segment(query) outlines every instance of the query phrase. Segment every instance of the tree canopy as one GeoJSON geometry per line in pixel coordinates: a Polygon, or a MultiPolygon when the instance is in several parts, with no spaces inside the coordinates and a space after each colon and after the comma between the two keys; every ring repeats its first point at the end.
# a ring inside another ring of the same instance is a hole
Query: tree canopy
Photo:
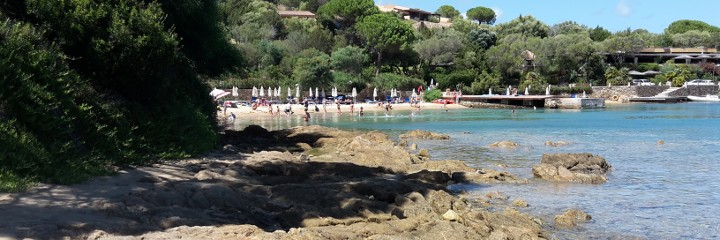
{"type": "Polygon", "coordinates": [[[352,26],[359,21],[361,21],[364,17],[379,13],[379,11],[372,0],[330,0],[329,2],[318,9],[318,13],[322,15],[326,19],[334,19],[344,24],[342,26],[348,27],[352,26]]]}
{"type": "Polygon", "coordinates": [[[478,7],[473,8],[469,9],[466,13],[466,16],[470,19],[477,21],[480,23],[488,24],[491,25],[495,23],[497,17],[495,12],[491,9],[486,7],[480,6],[478,7]]]}
{"type": "Polygon", "coordinates": [[[448,5],[442,5],[434,12],[442,17],[453,19],[459,17],[461,17],[460,12],[452,6],[448,5]]]}
{"type": "Polygon", "coordinates": [[[402,45],[412,43],[414,40],[414,34],[410,25],[391,14],[377,14],[366,17],[357,25],[357,29],[365,40],[368,47],[377,55],[376,66],[376,75],[379,74],[380,66],[382,59],[382,53],[385,51],[397,51],[402,45]]]}
{"type": "Polygon", "coordinates": [[[681,34],[692,30],[701,31],[715,32],[720,31],[720,28],[711,25],[702,21],[696,20],[679,20],[671,23],[665,30],[666,33],[673,34],[681,34]]]}
{"type": "Polygon", "coordinates": [[[526,37],[538,37],[543,38],[549,36],[550,28],[544,23],[531,16],[519,16],[518,18],[514,19],[509,22],[497,25],[495,29],[498,34],[501,38],[508,35],[515,34],[519,34],[526,37]]]}

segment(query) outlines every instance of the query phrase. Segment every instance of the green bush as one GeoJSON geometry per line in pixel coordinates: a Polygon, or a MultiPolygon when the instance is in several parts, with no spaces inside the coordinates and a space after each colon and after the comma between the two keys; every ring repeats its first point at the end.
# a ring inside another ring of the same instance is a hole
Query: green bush
{"type": "MultiPolygon", "coordinates": [[[[6,5],[0,5],[0,49],[0,143],[4,151],[0,155],[0,179],[12,181],[1,186],[5,190],[19,189],[33,181],[56,183],[75,183],[99,174],[108,174],[111,165],[142,164],[161,158],[177,158],[205,152],[217,145],[215,108],[207,94],[209,89],[200,81],[191,61],[197,63],[209,56],[186,56],[180,49],[177,37],[163,24],[166,16],[157,3],[125,0],[100,2],[35,0],[26,2],[23,8],[13,8],[12,19],[5,18],[6,5]]],[[[205,64],[207,73],[222,70],[205,64]]]]}
{"type": "Polygon", "coordinates": [[[419,86],[425,86],[425,82],[420,79],[414,78],[392,73],[382,73],[375,77],[374,82],[376,86],[380,89],[386,89],[386,90],[394,88],[400,90],[408,90],[417,88],[419,86]]]}
{"type": "Polygon", "coordinates": [[[478,77],[477,73],[473,70],[469,69],[461,70],[453,71],[448,73],[440,74],[435,74],[434,77],[437,81],[439,89],[444,89],[448,88],[452,89],[456,89],[458,85],[462,85],[467,86],[472,84],[478,77]]]}
{"type": "Polygon", "coordinates": [[[438,99],[442,98],[442,91],[438,89],[432,89],[434,90],[425,91],[423,95],[423,100],[427,102],[430,102],[436,99],[438,99]]]}

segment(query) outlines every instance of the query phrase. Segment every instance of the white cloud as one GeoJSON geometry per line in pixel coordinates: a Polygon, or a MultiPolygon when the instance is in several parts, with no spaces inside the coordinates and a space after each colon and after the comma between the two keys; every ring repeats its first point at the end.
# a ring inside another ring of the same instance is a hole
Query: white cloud
{"type": "Polygon", "coordinates": [[[497,7],[492,7],[491,9],[495,12],[496,16],[496,19],[501,19],[502,15],[503,17],[503,13],[502,9],[501,9],[497,7]]]}
{"type": "Polygon", "coordinates": [[[620,0],[616,6],[615,10],[618,15],[625,16],[629,16],[631,13],[631,9],[629,5],[626,1],[627,0],[620,0]]]}

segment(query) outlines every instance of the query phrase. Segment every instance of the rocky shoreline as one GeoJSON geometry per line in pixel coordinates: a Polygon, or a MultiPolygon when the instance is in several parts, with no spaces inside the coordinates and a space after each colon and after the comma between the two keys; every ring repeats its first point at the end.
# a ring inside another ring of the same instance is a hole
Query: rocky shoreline
{"type": "MultiPolygon", "coordinates": [[[[529,204],[520,199],[510,199],[501,193],[489,193],[484,196],[471,196],[447,190],[448,184],[462,182],[485,184],[521,184],[527,182],[508,173],[487,169],[474,169],[457,160],[431,161],[421,154],[413,154],[402,144],[390,140],[387,135],[377,132],[351,132],[319,126],[310,126],[270,132],[258,126],[251,126],[242,131],[226,131],[224,135],[226,146],[202,158],[163,162],[150,166],[124,170],[119,176],[102,177],[91,182],[74,186],[42,186],[25,193],[0,195],[0,221],[5,222],[0,231],[14,238],[54,239],[59,238],[86,239],[168,239],[172,238],[217,239],[546,239],[554,226],[518,210],[529,204]],[[34,216],[36,210],[42,210],[43,218],[34,216]]],[[[423,138],[434,134],[412,133],[423,138]]]]}

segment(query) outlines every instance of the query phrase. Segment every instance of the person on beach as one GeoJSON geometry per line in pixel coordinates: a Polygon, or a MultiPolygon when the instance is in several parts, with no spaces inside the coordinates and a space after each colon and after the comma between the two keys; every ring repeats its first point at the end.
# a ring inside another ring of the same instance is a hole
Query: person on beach
{"type": "Polygon", "coordinates": [[[268,107],[268,111],[270,115],[270,116],[274,116],[273,109],[271,104],[269,104],[268,107]]]}
{"type": "Polygon", "coordinates": [[[359,115],[362,116],[364,115],[363,109],[362,105],[360,108],[359,115]]]}
{"type": "Polygon", "coordinates": [[[317,106],[317,102],[314,106],[315,110],[315,112],[319,112],[319,107],[317,106]]]}
{"type": "Polygon", "coordinates": [[[287,117],[289,117],[292,113],[291,104],[288,104],[285,109],[285,111],[284,111],[287,117]]]}
{"type": "Polygon", "coordinates": [[[337,102],[336,105],[337,105],[337,109],[338,113],[341,113],[341,109],[340,102],[337,102]]]}
{"type": "Polygon", "coordinates": [[[279,116],[280,112],[279,106],[277,106],[276,104],[276,112],[279,116]]]}
{"type": "Polygon", "coordinates": [[[232,112],[231,111],[231,116],[227,118],[229,119],[227,120],[234,122],[236,118],[236,115],[232,112]]]}
{"type": "Polygon", "coordinates": [[[327,113],[327,105],[325,102],[323,105],[323,109],[324,113],[327,113]]]}
{"type": "Polygon", "coordinates": [[[306,122],[308,122],[310,118],[310,114],[307,110],[305,111],[304,120],[306,122]]]}
{"type": "Polygon", "coordinates": [[[351,103],[350,108],[350,113],[353,114],[354,112],[354,103],[351,103]]]}
{"type": "Polygon", "coordinates": [[[303,104],[304,104],[304,111],[307,112],[309,107],[309,101],[306,99],[303,104]]]}

